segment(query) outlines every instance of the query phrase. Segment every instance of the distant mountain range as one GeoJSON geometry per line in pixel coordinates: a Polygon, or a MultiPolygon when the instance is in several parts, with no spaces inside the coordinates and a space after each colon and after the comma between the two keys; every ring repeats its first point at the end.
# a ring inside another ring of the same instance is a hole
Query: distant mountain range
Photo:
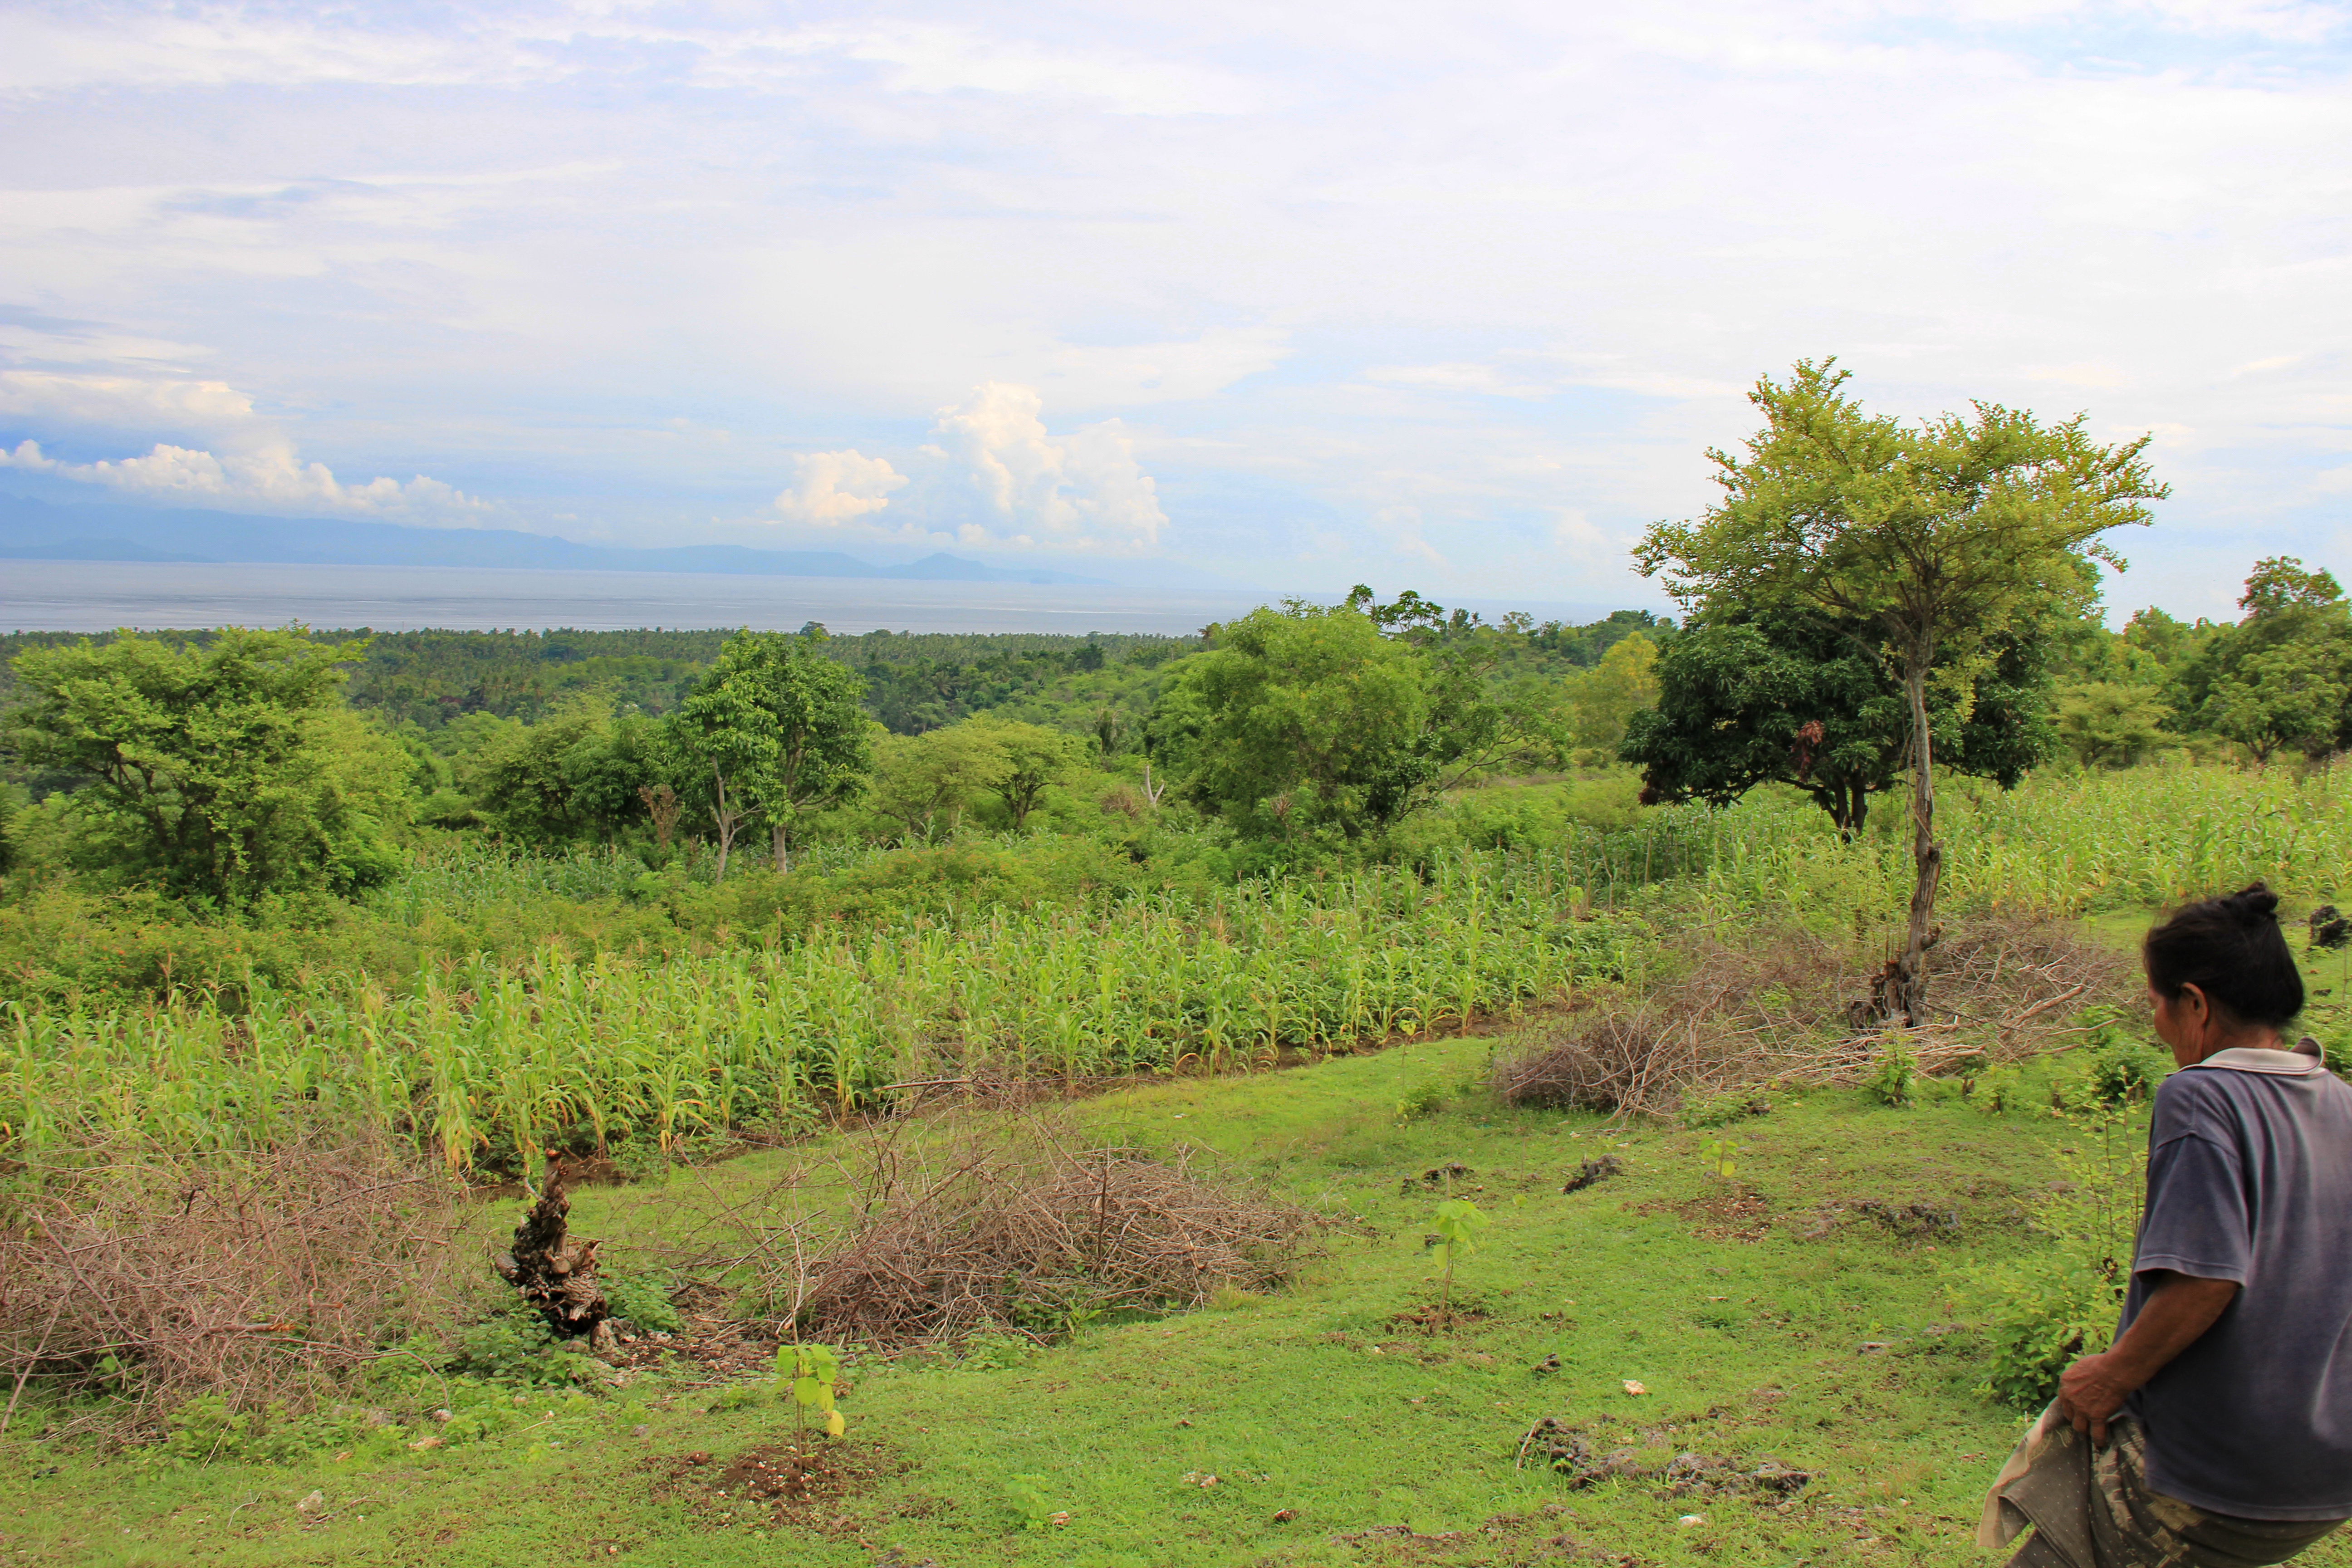
{"type": "Polygon", "coordinates": [[[0,493],[0,559],[514,568],[1005,583],[1111,585],[1102,579],[1037,568],[1002,568],[940,552],[907,564],[880,566],[835,552],[772,551],[730,545],[692,545],[652,550],[599,546],[514,531],[416,528],[342,519],[280,519],[194,510],[163,510],[95,505],[57,505],[0,493]]]}

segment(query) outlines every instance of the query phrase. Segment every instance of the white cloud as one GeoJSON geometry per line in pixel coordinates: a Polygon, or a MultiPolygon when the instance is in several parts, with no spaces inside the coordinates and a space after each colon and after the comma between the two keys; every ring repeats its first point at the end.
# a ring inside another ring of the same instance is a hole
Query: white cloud
{"type": "Polygon", "coordinates": [[[968,524],[958,532],[969,544],[992,541],[1087,549],[1130,550],[1151,547],[1168,520],[1158,500],[1156,483],[1136,462],[1132,441],[1118,419],[1087,426],[1059,439],[1050,437],[1042,419],[1042,397],[1030,387],[993,382],[978,386],[961,404],[940,411],[928,453],[950,463],[977,490],[999,528],[968,524]]]}
{"type": "Polygon", "coordinates": [[[503,7],[415,10],[24,0],[0,9],[0,94],[23,142],[56,151],[0,195],[0,363],[23,366],[0,396],[41,400],[0,428],[79,458],[119,455],[103,483],[320,489],[297,453],[427,452],[546,510],[643,536],[715,510],[739,519],[792,481],[775,519],[939,542],[1176,542],[1155,520],[1181,484],[1182,547],[1230,572],[1289,560],[1308,535],[1343,584],[1349,548],[1388,560],[1408,507],[1462,575],[1448,590],[1594,597],[1615,540],[1711,500],[1703,452],[1752,428],[1744,386],[1799,356],[1837,353],[1874,406],[1916,416],[1981,397],[2091,416],[2104,437],[2158,430],[2160,471],[2177,486],[2132,591],[2196,528],[2315,558],[2352,430],[2352,22],[2342,0],[1667,0],[1653,7],[1264,8],[1215,0],[1182,12],[814,0],[784,16],[721,0],[520,0],[503,7]],[[820,427],[855,427],[903,488],[793,466],[820,427]],[[943,391],[989,382],[1034,394],[1026,421],[968,404],[941,421],[937,460],[914,456],[943,391]],[[736,442],[644,439],[647,424],[688,405],[736,442]],[[1148,433],[1089,422],[1151,408],[1148,433]]]}
{"type": "Polygon", "coordinates": [[[835,527],[886,509],[889,494],[910,482],[882,458],[868,458],[855,449],[842,451],[802,454],[794,458],[798,483],[777,495],[773,504],[783,519],[835,527]]]}
{"type": "Polygon", "coordinates": [[[301,461],[289,446],[271,446],[225,455],[159,442],[142,456],[76,464],[47,457],[35,440],[25,439],[13,451],[0,447],[0,467],[104,486],[153,499],[286,510],[319,509],[416,522],[456,521],[488,510],[487,504],[441,481],[419,475],[405,483],[380,477],[361,484],[342,484],[324,464],[301,461]]]}
{"type": "Polygon", "coordinates": [[[0,372],[0,414],[118,428],[168,426],[177,429],[227,431],[252,426],[257,421],[251,399],[222,382],[146,378],[117,375],[71,374],[16,370],[0,372]]]}
{"type": "Polygon", "coordinates": [[[443,481],[419,475],[404,482],[382,476],[359,484],[341,482],[326,464],[301,459],[291,439],[274,423],[256,413],[251,397],[221,381],[12,370],[0,373],[0,414],[44,429],[166,431],[202,438],[204,447],[157,441],[142,455],[77,463],[52,458],[33,438],[22,439],[14,450],[0,446],[0,467],[109,488],[157,500],[274,510],[320,510],[425,523],[466,521],[489,507],[443,481]]]}

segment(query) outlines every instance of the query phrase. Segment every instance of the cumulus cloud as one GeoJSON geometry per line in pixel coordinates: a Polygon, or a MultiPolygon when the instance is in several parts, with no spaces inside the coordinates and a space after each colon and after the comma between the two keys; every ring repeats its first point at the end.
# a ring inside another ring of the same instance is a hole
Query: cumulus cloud
{"type": "Polygon", "coordinates": [[[341,483],[323,463],[301,461],[289,445],[274,445],[226,455],[159,442],[145,455],[74,464],[47,456],[35,440],[25,439],[13,450],[0,447],[0,467],[105,486],[154,499],[250,506],[274,510],[310,508],[420,521],[448,520],[488,510],[487,504],[441,481],[420,475],[404,483],[383,476],[361,484],[341,483]]]}
{"type": "Polygon", "coordinates": [[[969,525],[959,535],[972,543],[998,541],[1024,546],[1041,544],[1080,549],[1139,550],[1153,546],[1168,520],[1158,500],[1155,482],[1137,463],[1131,440],[1118,419],[1087,426],[1058,439],[1050,436],[1042,419],[1043,398],[1031,387],[992,382],[977,387],[962,403],[939,411],[927,454],[950,465],[959,477],[975,489],[994,527],[969,525]]]}
{"type": "Polygon", "coordinates": [[[910,482],[884,458],[866,457],[854,448],[840,451],[803,454],[794,458],[798,483],[777,495],[773,505],[784,519],[836,527],[887,508],[889,494],[910,482]]]}
{"type": "Polygon", "coordinates": [[[0,445],[0,466],[160,500],[275,511],[317,510],[417,522],[463,521],[488,506],[442,481],[419,475],[404,482],[382,476],[361,483],[341,482],[325,464],[303,459],[284,430],[256,411],[251,397],[217,380],[14,370],[0,372],[0,414],[41,428],[79,427],[87,432],[167,433],[201,445],[158,439],[143,455],[74,463],[48,455],[36,439],[24,439],[12,450],[0,445]]]}

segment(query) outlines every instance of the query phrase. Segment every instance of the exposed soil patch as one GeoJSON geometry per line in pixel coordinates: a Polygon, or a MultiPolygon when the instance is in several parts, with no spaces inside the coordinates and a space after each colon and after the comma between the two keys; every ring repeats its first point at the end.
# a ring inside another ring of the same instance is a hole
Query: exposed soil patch
{"type": "MultiPolygon", "coordinates": [[[[855,1537],[869,1521],[854,1515],[846,1504],[877,1482],[905,1469],[881,1442],[835,1441],[813,1436],[761,1446],[723,1461],[701,1450],[650,1463],[660,1473],[653,1487],[656,1496],[681,1500],[696,1521],[707,1528],[745,1528],[791,1524],[835,1537],[855,1537]]],[[[908,1500],[931,1514],[944,1505],[940,1499],[908,1500]]]]}
{"type": "Polygon", "coordinates": [[[1450,1190],[1455,1184],[1466,1181],[1476,1173],[1473,1169],[1457,1161],[1432,1168],[1417,1177],[1407,1177],[1401,1182],[1400,1195],[1409,1195],[1417,1191],[1436,1190],[1450,1190]]]}
{"type": "Polygon", "coordinates": [[[1726,1184],[1694,1198],[1673,1203],[1654,1202],[1633,1206],[1638,1213],[1651,1214],[1667,1213],[1692,1225],[1691,1234],[1695,1238],[1754,1242],[1769,1234],[1774,1225],[1774,1212],[1769,1199],[1763,1193],[1745,1184],[1726,1184]]]}
{"type": "Polygon", "coordinates": [[[1961,1215],[1956,1209],[1930,1203],[1864,1199],[1830,1202],[1817,1206],[1813,1222],[1797,1233],[1801,1239],[1819,1239],[1836,1230],[1860,1225],[1906,1239],[1932,1242],[1958,1240],[1963,1232],[1961,1215]]]}
{"type": "Polygon", "coordinates": [[[1614,1155],[1584,1160],[1560,1190],[1565,1194],[1584,1190],[1617,1175],[1622,1172],[1622,1163],[1614,1155]]]}
{"type": "Polygon", "coordinates": [[[1552,1470],[1578,1490],[1614,1479],[1658,1482],[1667,1496],[1677,1498],[1756,1497],[1773,1501],[1790,1498],[1809,1485],[1812,1475],[1767,1457],[1754,1463],[1692,1451],[1682,1452],[1664,1465],[1644,1466],[1637,1460],[1637,1449],[1629,1446],[1601,1450],[1579,1429],[1553,1417],[1544,1417],[1529,1429],[1521,1441],[1517,1461],[1519,1468],[1539,1466],[1552,1470]]]}
{"type": "Polygon", "coordinates": [[[1957,1211],[1917,1202],[1901,1205],[1864,1199],[1851,1205],[1853,1214],[1872,1219],[1887,1230],[1905,1237],[1957,1236],[1960,1224],[1957,1211]]]}
{"type": "Polygon", "coordinates": [[[738,1382],[772,1372],[777,1339],[771,1326],[730,1316],[724,1309],[731,1304],[731,1293],[706,1285],[688,1285],[673,1297],[683,1326],[678,1331],[624,1330],[615,1335],[602,1356],[609,1364],[625,1368],[647,1368],[668,1359],[690,1364],[696,1373],[684,1381],[684,1387],[703,1387],[738,1382]]]}
{"type": "Polygon", "coordinates": [[[1663,1469],[1667,1494],[1678,1498],[1705,1498],[1748,1496],[1775,1500],[1791,1497],[1809,1484],[1812,1474],[1783,1465],[1769,1457],[1751,1467],[1727,1458],[1687,1452],[1678,1456],[1663,1469]]]}
{"type": "Polygon", "coordinates": [[[1431,1304],[1395,1312],[1389,1320],[1391,1325],[1429,1334],[1439,1334],[1486,1320],[1490,1314],[1484,1306],[1473,1302],[1456,1301],[1448,1306],[1431,1304]]]}

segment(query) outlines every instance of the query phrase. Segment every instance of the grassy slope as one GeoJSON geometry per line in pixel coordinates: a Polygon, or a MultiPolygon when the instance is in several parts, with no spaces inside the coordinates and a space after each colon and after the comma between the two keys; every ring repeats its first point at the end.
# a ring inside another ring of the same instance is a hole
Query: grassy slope
{"type": "MultiPolygon", "coordinates": [[[[292,1564],[746,1563],[870,1564],[887,1545],[946,1565],[1506,1563],[1576,1558],[1561,1542],[1646,1563],[1967,1562],[1979,1491],[2015,1435],[2016,1419],[1969,1392],[1979,1372],[1971,1335],[1929,1331],[1954,1319],[1960,1271],[2029,1247],[2007,1194],[2046,1176],[2037,1156],[2063,1129],[2042,1118],[1988,1119],[1948,1099],[1898,1111],[1825,1091],[1738,1125],[1742,1178],[1767,1197],[1778,1220],[1759,1240],[1728,1238],[1692,1131],[1606,1135],[1592,1119],[1501,1113],[1478,1091],[1487,1041],[1436,1041],[1262,1078],[1153,1084],[1087,1103],[1077,1114],[1103,1132],[1162,1147],[1186,1141],[1270,1173],[1296,1196],[1331,1195],[1364,1219],[1294,1289],[1160,1321],[1103,1327],[1012,1366],[862,1371],[845,1405],[854,1444],[882,1444],[901,1468],[814,1529],[719,1523],[703,1476],[790,1426],[772,1403],[698,1414],[684,1400],[532,1394],[537,1427],[420,1457],[387,1441],[339,1463],[167,1468],[83,1459],[19,1443],[0,1447],[3,1563],[292,1564]],[[1663,1459],[1687,1449],[1754,1462],[1767,1455],[1818,1473],[1794,1506],[1678,1500],[1625,1482],[1578,1493],[1511,1462],[1521,1432],[1549,1414],[1663,1459]],[[1421,1240],[1438,1194],[1400,1196],[1399,1181],[1454,1159],[1496,1223],[1460,1279],[1494,1314],[1471,1331],[1433,1340],[1387,1321],[1435,1290],[1421,1240]],[[1868,1199],[1957,1208],[1964,1228],[1938,1248],[1848,1215],[1809,1239],[1836,1202],[1868,1199]],[[1005,1487],[1027,1475],[1068,1523],[1019,1531],[1005,1487]],[[1606,1148],[1628,1162],[1624,1177],[1562,1196],[1561,1173],[1606,1148]],[[1392,1107],[1428,1082],[1461,1088],[1447,1109],[1399,1126],[1392,1107]],[[689,1449],[714,1456],[682,1494],[662,1483],[689,1449]],[[294,1506],[318,1489],[323,1519],[294,1506]],[[1561,1371],[1529,1370],[1557,1351],[1561,1371]]],[[[740,1162],[727,1179],[751,1182],[806,1151],[740,1162]]],[[[2352,1563],[2352,1552],[2324,1545],[2305,1562],[2352,1563]]]]}

